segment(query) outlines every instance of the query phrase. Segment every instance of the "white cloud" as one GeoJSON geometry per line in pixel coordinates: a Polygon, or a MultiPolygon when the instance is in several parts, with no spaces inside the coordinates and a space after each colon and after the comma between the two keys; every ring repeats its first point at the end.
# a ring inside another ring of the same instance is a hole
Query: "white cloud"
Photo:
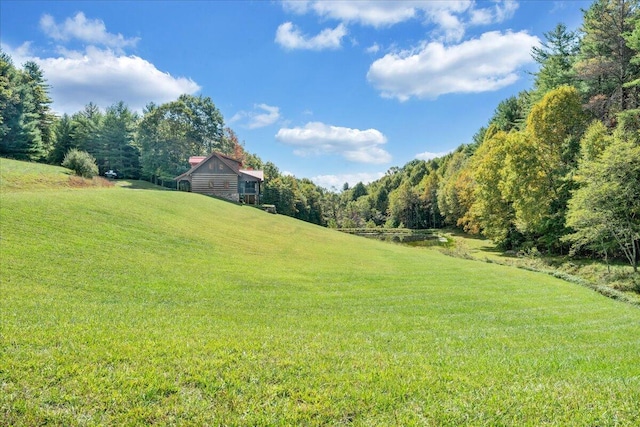
{"type": "Polygon", "coordinates": [[[16,65],[20,65],[27,61],[34,61],[41,67],[50,87],[50,95],[53,100],[52,109],[58,113],[73,113],[79,111],[90,101],[103,108],[123,100],[132,110],[141,111],[148,102],[163,103],[176,99],[181,94],[192,94],[200,90],[200,86],[191,79],[183,77],[175,77],[168,73],[158,70],[155,65],[144,59],[133,55],[125,55],[123,48],[135,46],[139,38],[127,38],[120,34],[109,33],[103,21],[98,19],[87,19],[83,12],[78,12],[74,17],[66,19],[62,24],[58,24],[50,15],[43,15],[40,21],[40,28],[46,35],[60,44],[56,46],[56,55],[32,54],[31,43],[27,42],[15,49],[3,44],[1,48],[12,57],[16,65]],[[81,51],[70,49],[65,45],[73,41],[80,41],[88,44],[81,51]]]}
{"type": "Polygon", "coordinates": [[[365,50],[368,53],[374,54],[378,53],[381,48],[380,47],[377,43],[375,43],[369,47],[365,50]]]}
{"type": "Polygon", "coordinates": [[[514,83],[518,78],[518,69],[531,61],[530,52],[532,47],[540,43],[540,39],[525,32],[512,33],[488,32],[477,38],[452,46],[446,46],[438,42],[427,43],[415,50],[409,50],[388,54],[377,60],[371,65],[367,75],[368,81],[380,91],[383,97],[394,98],[404,101],[412,97],[434,99],[443,94],[452,93],[474,93],[494,91],[514,83]]]}
{"type": "Polygon", "coordinates": [[[347,22],[356,22],[365,25],[376,27],[381,27],[390,26],[414,18],[417,14],[416,1],[383,1],[375,0],[371,1],[363,0],[358,1],[312,1],[308,7],[321,17],[335,19],[347,22]]]}
{"type": "Polygon", "coordinates": [[[355,186],[358,182],[362,182],[364,185],[384,177],[384,172],[377,172],[375,173],[356,173],[350,174],[328,175],[320,175],[312,177],[311,179],[315,184],[327,189],[332,189],[341,190],[346,181],[350,187],[355,186]]]}
{"type": "Polygon", "coordinates": [[[14,65],[20,67],[31,58],[32,52],[32,41],[26,41],[21,45],[16,48],[12,48],[12,47],[3,43],[0,43],[0,48],[9,55],[12,59],[14,65]]]}
{"type": "Polygon", "coordinates": [[[454,151],[452,150],[447,150],[449,151],[439,152],[431,152],[427,151],[422,153],[417,154],[415,157],[417,159],[426,161],[434,159],[443,157],[452,152],[454,151]]]}
{"type": "Polygon", "coordinates": [[[258,104],[256,107],[266,112],[262,113],[253,115],[251,123],[249,124],[249,128],[253,129],[268,126],[276,122],[280,117],[279,108],[274,106],[270,106],[266,104],[258,104]]]}
{"type": "Polygon", "coordinates": [[[436,36],[442,36],[444,40],[456,42],[461,40],[465,33],[467,27],[473,25],[487,25],[501,22],[512,17],[519,4],[514,0],[495,0],[490,7],[478,7],[488,3],[469,0],[435,0],[427,1],[405,0],[388,1],[376,0],[351,0],[335,1],[313,0],[311,1],[286,1],[282,3],[285,11],[301,15],[311,12],[324,19],[333,19],[347,24],[352,23],[379,28],[388,27],[414,19],[419,19],[427,24],[431,24],[435,27],[433,31],[436,36]]]}
{"type": "Polygon", "coordinates": [[[282,0],[282,6],[285,11],[301,15],[306,13],[309,11],[310,1],[306,0],[282,0]]]}
{"type": "Polygon", "coordinates": [[[518,3],[514,0],[506,0],[497,2],[491,7],[480,9],[475,9],[471,11],[471,18],[470,23],[476,25],[488,25],[494,23],[499,23],[511,18],[514,14],[518,7],[518,3]]]}
{"type": "Polygon", "coordinates": [[[292,22],[287,22],[280,25],[277,30],[275,41],[284,48],[291,50],[300,49],[313,50],[336,49],[341,47],[342,38],[347,35],[347,30],[345,24],[339,24],[335,29],[327,28],[321,31],[318,35],[311,37],[304,35],[292,22]]]}
{"type": "Polygon", "coordinates": [[[276,140],[295,147],[294,154],[302,156],[332,154],[338,154],[350,161],[362,163],[379,164],[391,162],[391,155],[379,146],[387,142],[386,137],[379,131],[375,129],[362,130],[328,125],[320,122],[309,122],[304,127],[286,128],[280,129],[276,135],[276,140]]]}
{"type": "Polygon", "coordinates": [[[28,61],[34,61],[41,67],[50,87],[50,95],[54,102],[51,108],[58,113],[73,113],[81,110],[87,103],[92,102],[103,108],[122,100],[133,110],[141,111],[148,102],[161,103],[176,99],[180,95],[186,93],[192,94],[200,90],[200,86],[191,79],[172,76],[168,73],[160,71],[151,63],[139,57],[119,55],[108,49],[104,50],[89,46],[85,52],[65,51],[65,55],[61,56],[45,58],[34,56],[26,50],[24,45],[14,50],[4,44],[1,48],[12,57],[16,66],[28,61]]]}
{"type": "Polygon", "coordinates": [[[432,6],[425,10],[425,22],[435,24],[436,28],[433,32],[435,36],[441,36],[444,40],[457,42],[462,39],[465,33],[464,13],[472,7],[472,3],[465,1],[453,1],[449,2],[434,2],[429,4],[432,6]]]}
{"type": "Polygon", "coordinates": [[[114,34],[107,32],[106,27],[103,21],[98,19],[87,19],[83,12],[79,12],[72,18],[67,18],[62,24],[58,24],[52,16],[47,14],[43,15],[40,20],[40,28],[49,37],[57,41],[69,41],[74,39],[94,45],[102,45],[111,48],[118,49],[135,46],[140,38],[126,38],[121,34],[114,34]]]}
{"type": "Polygon", "coordinates": [[[278,121],[281,117],[278,107],[265,104],[255,104],[253,108],[259,111],[241,111],[235,114],[228,122],[232,123],[240,121],[249,120],[244,125],[250,129],[262,128],[270,125],[278,121]]]}

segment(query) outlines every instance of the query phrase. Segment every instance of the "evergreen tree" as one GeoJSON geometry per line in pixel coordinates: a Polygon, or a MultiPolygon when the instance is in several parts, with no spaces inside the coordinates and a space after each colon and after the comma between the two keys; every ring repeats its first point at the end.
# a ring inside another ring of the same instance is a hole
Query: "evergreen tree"
{"type": "Polygon", "coordinates": [[[82,111],[73,114],[72,119],[73,123],[72,127],[73,131],[72,136],[74,146],[80,150],[87,152],[97,159],[102,153],[102,144],[101,133],[102,123],[104,116],[97,105],[89,102],[82,111]]]}
{"type": "Polygon", "coordinates": [[[499,130],[507,132],[513,129],[520,129],[523,127],[528,108],[528,94],[525,92],[521,92],[517,97],[513,96],[501,101],[496,109],[492,118],[489,123],[489,125],[493,125],[499,130]]]}
{"type": "Polygon", "coordinates": [[[578,78],[585,83],[584,89],[589,99],[591,109],[599,118],[612,120],[617,112],[637,107],[639,102],[637,91],[633,91],[626,85],[639,77],[640,65],[632,61],[636,52],[628,45],[626,37],[634,31],[640,13],[638,5],[640,0],[597,0],[584,13],[582,31],[584,35],[580,44],[580,58],[575,67],[578,78]]]}
{"type": "Polygon", "coordinates": [[[49,107],[51,101],[48,96],[48,87],[37,64],[30,62],[25,64],[24,70],[19,70],[14,67],[9,56],[0,51],[0,138],[0,155],[26,160],[39,161],[44,159],[53,141],[53,129],[54,117],[51,113],[49,107]]]}
{"type": "Polygon", "coordinates": [[[49,163],[57,165],[61,164],[67,152],[73,148],[78,148],[74,140],[74,121],[68,114],[64,114],[56,123],[54,127],[55,137],[55,142],[52,149],[49,154],[48,159],[49,163]]]}
{"type": "Polygon", "coordinates": [[[15,150],[13,140],[9,138],[16,133],[15,128],[18,124],[18,117],[20,109],[20,98],[18,93],[19,79],[19,72],[14,66],[10,57],[5,53],[0,50],[0,155],[10,155],[15,150]]]}
{"type": "Polygon", "coordinates": [[[100,146],[101,152],[98,159],[100,168],[102,173],[107,170],[113,170],[117,171],[119,175],[128,178],[140,176],[139,165],[139,152],[135,144],[135,133],[137,122],[137,115],[129,110],[127,106],[121,101],[109,107],[108,107],[103,119],[100,132],[101,142],[100,146]]]}
{"type": "Polygon", "coordinates": [[[52,149],[55,139],[54,124],[56,119],[50,108],[52,101],[48,94],[49,86],[46,82],[43,72],[35,62],[29,61],[24,66],[25,79],[32,93],[34,112],[41,140],[42,148],[42,155],[44,155],[52,149]]]}
{"type": "Polygon", "coordinates": [[[565,25],[561,23],[556,26],[554,30],[544,33],[545,41],[538,47],[532,48],[532,57],[540,65],[540,69],[535,75],[534,90],[532,94],[532,103],[538,102],[546,93],[563,85],[574,85],[575,81],[575,77],[573,66],[576,60],[579,49],[579,38],[576,32],[568,31],[565,25]]]}
{"type": "Polygon", "coordinates": [[[368,195],[367,190],[365,186],[362,182],[358,182],[351,190],[351,198],[352,200],[356,200],[363,196],[368,195]]]}

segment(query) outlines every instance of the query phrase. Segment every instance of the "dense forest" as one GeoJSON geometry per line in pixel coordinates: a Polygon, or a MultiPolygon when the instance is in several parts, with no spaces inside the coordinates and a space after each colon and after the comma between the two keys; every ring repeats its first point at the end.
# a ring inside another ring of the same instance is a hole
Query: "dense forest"
{"type": "Polygon", "coordinates": [[[143,179],[166,186],[175,186],[173,178],[189,169],[188,157],[218,151],[241,159],[247,167],[265,170],[264,203],[275,204],[279,213],[329,227],[344,228],[376,227],[427,228],[456,227],[491,238],[503,250],[536,250],[549,253],[576,253],[625,259],[637,270],[640,254],[640,0],[597,0],[585,11],[581,28],[574,33],[561,24],[545,34],[545,41],[531,52],[539,67],[533,78],[533,87],[501,102],[484,128],[479,129],[471,141],[446,156],[429,161],[414,160],[400,168],[394,166],[380,179],[369,184],[345,185],[339,193],[318,187],[310,180],[281,174],[276,165],[246,151],[209,97],[185,95],[163,105],[149,104],[140,116],[120,101],[103,111],[91,103],[74,115],[53,115],[46,80],[39,66],[31,61],[17,68],[6,53],[0,53],[0,156],[60,165],[69,149],[83,150],[95,158],[100,174],[112,168],[125,178],[143,179]]]}

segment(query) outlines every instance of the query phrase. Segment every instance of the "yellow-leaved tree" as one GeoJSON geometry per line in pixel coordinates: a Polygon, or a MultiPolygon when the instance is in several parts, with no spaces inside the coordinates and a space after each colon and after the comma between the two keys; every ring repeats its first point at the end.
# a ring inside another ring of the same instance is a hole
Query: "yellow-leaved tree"
{"type": "Polygon", "coordinates": [[[513,131],[508,133],[501,131],[494,132],[488,131],[482,144],[474,154],[471,169],[475,184],[474,189],[473,203],[469,211],[470,222],[474,223],[481,229],[483,234],[491,239],[498,245],[504,249],[511,249],[518,246],[521,241],[521,236],[515,227],[515,211],[511,200],[505,187],[505,160],[512,146],[524,137],[522,132],[513,131]]]}
{"type": "Polygon", "coordinates": [[[533,106],[527,120],[523,136],[510,140],[509,149],[505,157],[503,191],[506,198],[513,201],[516,225],[519,230],[540,237],[539,243],[544,245],[548,249],[561,249],[560,238],[568,232],[565,226],[566,205],[574,185],[571,175],[576,166],[581,137],[585,130],[588,117],[583,110],[579,93],[574,87],[562,86],[549,92],[537,103],[533,106]]]}

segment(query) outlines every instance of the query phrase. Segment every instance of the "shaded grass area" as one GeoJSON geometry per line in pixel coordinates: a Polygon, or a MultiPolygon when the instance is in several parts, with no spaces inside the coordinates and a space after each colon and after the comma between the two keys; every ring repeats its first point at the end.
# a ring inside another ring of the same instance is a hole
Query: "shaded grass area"
{"type": "Polygon", "coordinates": [[[147,181],[140,180],[126,179],[112,181],[117,186],[125,189],[142,190],[170,191],[173,191],[171,189],[154,184],[147,181]]]}

